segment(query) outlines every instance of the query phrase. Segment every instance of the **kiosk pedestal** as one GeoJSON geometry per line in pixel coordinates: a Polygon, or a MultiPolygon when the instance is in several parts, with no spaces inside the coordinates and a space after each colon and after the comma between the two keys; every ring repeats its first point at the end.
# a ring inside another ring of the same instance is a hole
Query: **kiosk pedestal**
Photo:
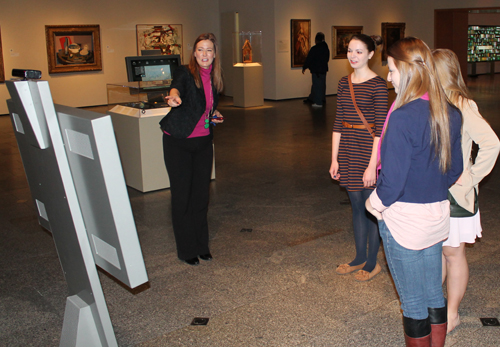
{"type": "Polygon", "coordinates": [[[241,107],[250,107],[261,106],[264,104],[263,87],[263,68],[261,64],[257,63],[240,63],[233,65],[234,73],[234,94],[233,98],[234,106],[241,107]]]}
{"type": "MultiPolygon", "coordinates": [[[[124,174],[127,185],[142,192],[146,192],[169,188],[170,184],[169,178],[164,164],[162,139],[163,135],[159,125],[160,120],[170,111],[170,107],[143,110],[126,106],[117,105],[108,112],[112,119],[124,174]]],[[[212,171],[212,179],[215,179],[215,155],[212,171]]]]}
{"type": "Polygon", "coordinates": [[[112,119],[114,129],[126,182],[127,185],[142,192],[146,192],[168,188],[170,187],[170,183],[163,159],[163,151],[162,138],[163,134],[159,126],[159,122],[170,110],[170,108],[147,109],[143,115],[140,109],[117,105],[108,112],[112,119]]]}

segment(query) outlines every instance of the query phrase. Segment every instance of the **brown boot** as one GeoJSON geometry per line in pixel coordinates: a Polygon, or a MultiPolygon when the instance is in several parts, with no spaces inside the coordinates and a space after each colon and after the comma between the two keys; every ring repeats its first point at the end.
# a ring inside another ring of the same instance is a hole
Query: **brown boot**
{"type": "Polygon", "coordinates": [[[429,318],[419,320],[406,317],[403,316],[403,321],[405,336],[406,347],[431,347],[431,329],[430,322],[429,318]]]}
{"type": "Polygon", "coordinates": [[[406,347],[427,347],[431,346],[430,341],[430,335],[424,336],[426,337],[416,338],[412,338],[407,335],[405,335],[405,339],[406,347]]]}
{"type": "Polygon", "coordinates": [[[441,308],[428,308],[429,316],[431,327],[431,347],[444,347],[445,343],[447,331],[447,306],[441,308]]]}

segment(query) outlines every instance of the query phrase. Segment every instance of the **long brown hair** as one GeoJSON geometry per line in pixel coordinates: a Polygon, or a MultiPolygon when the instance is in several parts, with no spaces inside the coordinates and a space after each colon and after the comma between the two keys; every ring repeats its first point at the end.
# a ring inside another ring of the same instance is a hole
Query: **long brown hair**
{"type": "Polygon", "coordinates": [[[394,59],[394,63],[400,74],[399,89],[396,99],[394,109],[395,110],[410,102],[419,98],[427,92],[429,96],[430,112],[431,144],[433,145],[436,157],[439,159],[439,165],[442,172],[447,172],[450,167],[451,161],[450,129],[447,97],[440,84],[432,54],[428,46],[420,39],[413,37],[407,37],[398,41],[389,47],[388,51],[388,55],[394,59]]]}
{"type": "Polygon", "coordinates": [[[455,53],[448,49],[434,49],[432,52],[439,78],[442,86],[450,102],[457,107],[462,110],[463,108],[472,98],[468,89],[463,79],[458,59],[455,53]]]}
{"type": "Polygon", "coordinates": [[[189,69],[195,80],[196,85],[198,88],[202,88],[202,83],[200,75],[200,67],[196,60],[195,53],[197,45],[200,41],[207,40],[212,41],[214,48],[214,59],[212,63],[212,67],[211,76],[213,80],[213,83],[216,89],[219,93],[222,92],[223,88],[222,70],[220,60],[219,48],[217,42],[215,35],[211,33],[205,33],[198,36],[193,46],[193,51],[190,57],[189,65],[189,69]]]}

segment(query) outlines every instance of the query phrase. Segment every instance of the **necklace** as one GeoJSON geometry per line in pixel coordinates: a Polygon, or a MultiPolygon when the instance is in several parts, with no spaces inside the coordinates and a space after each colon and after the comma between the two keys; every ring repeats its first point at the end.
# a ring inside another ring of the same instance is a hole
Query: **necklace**
{"type": "Polygon", "coordinates": [[[208,102],[211,102],[211,109],[210,111],[206,111],[205,116],[205,123],[204,127],[205,129],[209,128],[210,121],[209,120],[209,115],[212,113],[213,109],[213,100],[212,89],[212,85],[210,81],[210,101],[208,102]]]}

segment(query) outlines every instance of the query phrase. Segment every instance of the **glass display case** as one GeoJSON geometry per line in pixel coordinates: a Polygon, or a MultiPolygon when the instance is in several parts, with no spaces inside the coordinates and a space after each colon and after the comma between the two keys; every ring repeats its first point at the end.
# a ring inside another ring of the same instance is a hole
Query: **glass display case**
{"type": "Polygon", "coordinates": [[[141,81],[133,82],[115,83],[107,84],[107,93],[108,105],[120,105],[140,109],[164,108],[169,106],[165,102],[165,96],[169,94],[171,80],[166,81],[141,81]]]}
{"type": "Polygon", "coordinates": [[[467,62],[477,62],[500,61],[500,26],[468,26],[468,43],[467,62]]]}
{"type": "Polygon", "coordinates": [[[261,65],[262,59],[262,32],[258,31],[246,32],[243,31],[239,32],[233,32],[233,66],[242,65],[261,65]]]}

